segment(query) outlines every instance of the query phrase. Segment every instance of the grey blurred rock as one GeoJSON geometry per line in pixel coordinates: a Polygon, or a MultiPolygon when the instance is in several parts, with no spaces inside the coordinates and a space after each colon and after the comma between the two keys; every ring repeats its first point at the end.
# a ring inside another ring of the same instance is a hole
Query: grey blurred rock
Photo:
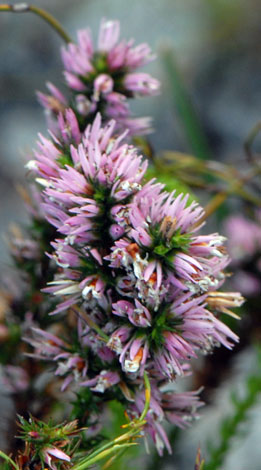
{"type": "MultiPolygon", "coordinates": [[[[173,451],[175,464],[179,470],[191,470],[194,468],[195,458],[198,448],[200,445],[202,455],[208,462],[208,454],[207,450],[209,442],[216,447],[219,441],[219,430],[222,420],[233,413],[233,406],[231,406],[231,393],[234,392],[242,398],[245,396],[245,384],[246,380],[250,375],[260,373],[259,366],[256,359],[256,351],[251,348],[249,348],[238,355],[231,368],[230,377],[217,389],[211,405],[207,406],[200,411],[201,418],[188,429],[181,432],[176,448],[174,443],[173,451]]],[[[243,422],[236,437],[232,439],[231,446],[221,470],[260,470],[261,450],[260,446],[261,424],[261,396],[257,403],[249,412],[247,421],[243,422]]],[[[161,470],[173,470],[173,457],[169,457],[161,468],[161,470]]]]}

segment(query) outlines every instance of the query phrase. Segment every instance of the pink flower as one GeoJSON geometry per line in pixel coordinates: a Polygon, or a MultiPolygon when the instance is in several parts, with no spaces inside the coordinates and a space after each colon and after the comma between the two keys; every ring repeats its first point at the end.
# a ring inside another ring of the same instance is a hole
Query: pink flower
{"type": "Polygon", "coordinates": [[[37,143],[38,149],[34,151],[35,160],[30,160],[26,165],[27,169],[34,172],[42,179],[37,181],[43,185],[45,181],[50,179],[50,178],[58,176],[60,168],[66,164],[74,163],[70,155],[65,155],[65,148],[69,148],[71,144],[78,145],[81,140],[81,135],[77,119],[73,111],[69,108],[65,110],[64,114],[59,113],[57,121],[57,128],[55,134],[51,133],[52,137],[52,140],[48,139],[39,133],[39,140],[37,143]]]}
{"type": "MultiPolygon", "coordinates": [[[[177,393],[172,391],[170,392],[162,392],[159,388],[155,381],[151,381],[151,397],[149,410],[146,417],[146,421],[145,430],[152,439],[156,446],[158,452],[161,457],[165,446],[170,455],[172,452],[171,447],[165,430],[163,426],[164,419],[177,426],[182,428],[187,427],[198,415],[196,410],[204,404],[199,401],[198,392],[189,392],[177,393]]],[[[144,391],[137,391],[135,397],[135,403],[128,405],[128,412],[134,419],[142,413],[144,406],[144,391]]]]}
{"type": "Polygon", "coordinates": [[[109,75],[105,74],[100,74],[94,81],[94,98],[95,102],[100,100],[100,95],[104,96],[111,92],[112,92],[114,84],[112,79],[109,75]]]}
{"type": "MultiPolygon", "coordinates": [[[[68,86],[76,92],[87,99],[89,104],[86,108],[86,118],[90,113],[101,111],[106,119],[115,118],[119,127],[130,123],[130,129],[138,133],[149,132],[145,121],[135,121],[135,125],[132,125],[132,120],[126,98],[140,95],[144,96],[158,94],[160,86],[159,81],[144,73],[135,74],[131,72],[154,59],[147,44],[133,47],[133,41],[123,41],[119,42],[120,26],[118,21],[108,21],[103,19],[100,27],[97,52],[94,48],[89,29],[79,31],[77,44],[70,44],[62,49],[62,57],[65,68],[64,74],[68,86]]],[[[40,99],[44,105],[48,107],[48,100],[41,95],[40,99]]],[[[81,107],[81,115],[83,110],[81,107]]]]}
{"type": "Polygon", "coordinates": [[[49,447],[42,449],[43,459],[44,457],[44,462],[53,470],[57,470],[57,466],[55,465],[54,461],[59,460],[70,462],[71,458],[66,454],[62,451],[56,447],[49,447]]]}
{"type": "Polygon", "coordinates": [[[231,256],[234,262],[239,262],[240,260],[249,258],[253,256],[255,252],[261,249],[261,224],[249,219],[245,218],[240,215],[234,215],[226,219],[225,226],[225,231],[228,237],[228,249],[231,256]]]}
{"type": "Polygon", "coordinates": [[[143,95],[151,95],[158,94],[159,92],[160,85],[158,81],[149,75],[145,73],[129,73],[131,74],[127,74],[124,80],[124,85],[126,89],[131,91],[136,94],[143,95]]]}
{"type": "Polygon", "coordinates": [[[136,299],[134,299],[135,305],[128,301],[121,300],[114,304],[112,304],[113,309],[112,312],[114,314],[123,317],[127,317],[132,324],[139,327],[146,327],[151,326],[151,315],[148,309],[143,305],[136,299]]]}
{"type": "Polygon", "coordinates": [[[90,389],[94,392],[103,393],[109,388],[119,383],[120,381],[120,375],[116,372],[106,370],[102,370],[99,375],[92,379],[82,382],[81,385],[84,386],[90,387],[90,389]]]}
{"type": "Polygon", "coordinates": [[[79,341],[81,345],[81,352],[82,356],[70,350],[70,344],[56,336],[46,331],[36,328],[32,328],[33,338],[25,338],[25,340],[35,348],[35,353],[26,355],[39,359],[53,361],[56,367],[55,375],[65,377],[61,389],[63,391],[67,388],[70,383],[79,381],[85,378],[87,373],[88,365],[83,353],[84,349],[84,344],[82,341],[81,336],[79,336],[79,341]]]}

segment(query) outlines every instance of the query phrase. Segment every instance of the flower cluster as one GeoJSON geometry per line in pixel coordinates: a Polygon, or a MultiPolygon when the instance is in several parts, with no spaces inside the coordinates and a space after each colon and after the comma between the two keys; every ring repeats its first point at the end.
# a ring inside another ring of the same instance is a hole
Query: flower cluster
{"type": "Polygon", "coordinates": [[[228,293],[218,291],[225,279],[225,269],[229,262],[224,244],[225,238],[216,233],[205,235],[198,234],[204,210],[195,202],[188,203],[188,196],[166,192],[163,185],[154,180],[143,183],[147,163],[133,146],[125,142],[126,133],[118,134],[114,120],[103,126],[101,116],[97,114],[93,123],[80,135],[75,116],[71,110],[67,110],[64,117],[59,120],[60,138],[46,139],[42,137],[34,158],[27,166],[36,173],[36,182],[43,187],[41,208],[48,222],[55,227],[57,236],[51,244],[53,249],[49,256],[57,265],[57,274],[44,290],[59,299],[52,315],[71,310],[79,317],[77,329],[73,339],[66,341],[40,329],[34,330],[34,338],[28,340],[35,349],[35,357],[52,360],[56,367],[56,375],[64,377],[63,389],[73,382],[78,386],[89,388],[93,394],[120,395],[130,415],[140,412],[144,403],[143,373],[147,374],[153,386],[147,429],[161,454],[164,443],[170,449],[162,424],[163,418],[183,427],[189,418],[196,415],[196,409],[201,405],[195,392],[181,395],[162,391],[162,386],[189,372],[189,360],[202,352],[210,352],[214,346],[222,344],[230,349],[238,337],[219,319],[220,313],[230,313],[230,308],[242,305],[243,299],[239,293],[228,293]]]}
{"type": "Polygon", "coordinates": [[[66,82],[74,97],[69,101],[54,85],[48,84],[50,95],[38,93],[39,99],[43,106],[54,116],[64,112],[69,106],[73,108],[82,129],[89,123],[93,122],[97,111],[102,114],[104,121],[114,118],[119,128],[128,129],[133,134],[142,134],[150,131],[150,118],[131,118],[128,99],[138,96],[151,96],[158,93],[160,85],[158,81],[146,73],[136,72],[136,69],[155,59],[147,44],[133,45],[133,40],[127,41],[119,41],[120,26],[118,21],[108,21],[103,19],[100,26],[97,49],[95,50],[89,29],[78,31],[78,40],[76,44],[71,43],[62,49],[62,58],[65,69],[64,74],[66,82]]]}

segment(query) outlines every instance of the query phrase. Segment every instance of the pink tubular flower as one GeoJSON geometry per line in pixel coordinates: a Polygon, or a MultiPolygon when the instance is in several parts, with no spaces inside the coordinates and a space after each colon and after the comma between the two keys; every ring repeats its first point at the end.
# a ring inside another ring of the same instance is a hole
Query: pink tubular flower
{"type": "MultiPolygon", "coordinates": [[[[171,423],[179,427],[183,428],[187,427],[198,415],[196,410],[204,404],[199,400],[198,391],[178,393],[172,391],[170,392],[162,392],[153,380],[151,383],[151,397],[149,410],[146,417],[145,431],[149,434],[156,446],[159,456],[163,455],[164,446],[171,455],[172,451],[171,448],[165,429],[164,431],[163,422],[165,418],[171,423]]],[[[144,408],[144,391],[137,391],[135,397],[135,404],[130,404],[128,407],[128,412],[132,418],[138,417],[142,412],[144,408]]]]}
{"type": "Polygon", "coordinates": [[[222,242],[226,239],[218,234],[196,236],[197,226],[203,212],[196,202],[187,206],[187,197],[177,196],[163,192],[161,186],[152,182],[144,186],[134,197],[128,212],[129,227],[124,237],[118,239],[111,248],[111,254],[106,256],[117,280],[116,289],[119,294],[136,300],[120,300],[112,305],[112,313],[129,322],[131,334],[121,346],[120,353],[120,361],[124,371],[142,375],[146,361],[152,361],[157,370],[157,374],[165,376],[172,381],[178,375],[183,375],[184,364],[199,352],[209,351],[215,345],[220,343],[229,348],[238,340],[237,336],[216,317],[221,312],[231,314],[229,308],[243,304],[243,298],[237,293],[220,293],[215,290],[222,285],[225,277],[224,270],[229,260],[222,242]]]}
{"type": "Polygon", "coordinates": [[[37,143],[38,148],[34,151],[35,159],[27,162],[26,167],[29,170],[37,174],[41,178],[37,180],[41,185],[47,184],[45,179],[49,180],[50,178],[58,176],[60,168],[67,164],[71,164],[72,162],[69,150],[71,144],[78,145],[81,140],[81,135],[76,117],[72,110],[70,108],[66,109],[64,114],[60,113],[57,120],[57,127],[55,135],[51,132],[52,140],[48,139],[39,133],[39,140],[37,143]]]}
{"type": "Polygon", "coordinates": [[[104,393],[105,391],[106,390],[114,385],[118,384],[120,382],[120,378],[119,373],[106,370],[102,370],[95,378],[82,382],[81,385],[84,386],[90,387],[90,388],[93,392],[104,393]]]}
{"type": "MultiPolygon", "coordinates": [[[[130,125],[132,120],[126,98],[138,95],[153,95],[159,92],[160,85],[158,81],[147,74],[142,73],[138,74],[132,72],[137,68],[153,60],[149,47],[145,43],[133,48],[133,41],[123,41],[119,42],[120,26],[118,21],[108,21],[104,19],[101,23],[98,41],[98,48],[95,52],[89,29],[78,31],[78,44],[70,44],[62,49],[62,57],[65,68],[65,78],[68,86],[85,98],[89,104],[86,108],[86,116],[99,110],[106,119],[115,118],[120,125],[122,120],[127,118],[130,125]]],[[[148,132],[148,127],[144,128],[145,121],[136,121],[135,126],[130,126],[137,133],[148,132]]],[[[43,103],[48,106],[48,100],[41,95],[40,98],[43,103]]],[[[85,107],[81,107],[82,112],[85,107]]]]}
{"type": "MultiPolygon", "coordinates": [[[[106,282],[102,274],[104,248],[111,241],[123,235],[128,226],[128,201],[135,193],[141,189],[141,181],[148,165],[131,145],[121,144],[125,134],[118,137],[113,137],[114,122],[110,122],[104,129],[101,125],[101,116],[98,114],[92,126],[88,126],[81,143],[76,149],[73,145],[65,156],[56,140],[52,142],[42,137],[41,151],[36,153],[36,160],[32,163],[40,177],[35,180],[44,187],[44,201],[41,206],[46,218],[64,237],[57,239],[51,244],[55,249],[53,256],[58,265],[66,270],[63,276],[59,275],[45,291],[60,296],[69,296],[67,300],[56,309],[55,313],[67,308],[82,297],[84,300],[92,298],[103,299],[103,294],[106,282]]],[[[71,128],[75,127],[73,114],[69,113],[71,128]]],[[[78,138],[76,127],[72,133],[78,138]]],[[[63,128],[63,117],[61,117],[61,133],[63,128]]],[[[67,143],[62,143],[68,148],[67,143]]]]}
{"type": "Polygon", "coordinates": [[[94,52],[90,31],[87,29],[78,31],[78,44],[69,44],[68,48],[62,48],[62,57],[66,71],[71,76],[75,76],[82,79],[82,87],[88,82],[88,74],[92,73],[96,73],[98,77],[101,69],[119,73],[124,70],[132,71],[154,59],[148,46],[144,44],[134,48],[132,47],[133,41],[117,43],[119,39],[120,29],[119,21],[110,21],[102,20],[100,28],[98,43],[98,51],[94,52]]]}
{"type": "Polygon", "coordinates": [[[130,302],[123,300],[121,300],[114,304],[112,304],[113,309],[112,313],[119,316],[128,318],[130,322],[136,326],[141,327],[147,327],[151,325],[151,315],[148,309],[143,305],[135,298],[135,306],[130,302]]]}
{"type": "Polygon", "coordinates": [[[132,74],[127,74],[124,80],[124,85],[126,89],[136,94],[143,95],[151,95],[158,94],[159,92],[159,82],[146,73],[130,73],[132,74]]]}
{"type": "Polygon", "coordinates": [[[51,95],[47,96],[40,92],[37,92],[37,96],[40,102],[45,109],[50,109],[48,110],[52,111],[55,109],[56,112],[60,112],[64,110],[68,105],[67,99],[65,97],[60,91],[60,90],[51,83],[47,81],[46,85],[51,95]],[[56,105],[56,110],[55,108],[56,105]]]}
{"type": "MultiPolygon", "coordinates": [[[[46,188],[44,208],[48,218],[64,236],[52,244],[55,249],[53,257],[63,270],[44,290],[57,296],[69,298],[58,305],[53,313],[57,313],[81,302],[85,308],[100,308],[112,317],[107,346],[119,355],[119,360],[123,373],[141,377],[149,361],[153,361],[158,375],[173,380],[178,375],[183,375],[185,363],[199,352],[204,352],[221,343],[230,348],[237,337],[208,310],[208,300],[214,311],[228,313],[223,308],[224,301],[229,306],[241,305],[242,298],[233,299],[215,295],[215,291],[224,281],[224,270],[229,261],[223,245],[224,238],[216,234],[196,236],[197,226],[203,212],[196,202],[187,206],[187,197],[177,196],[162,191],[162,185],[150,182],[142,188],[140,183],[146,167],[128,145],[119,146],[119,139],[113,141],[111,125],[102,130],[99,115],[92,127],[87,129],[83,143],[76,149],[71,150],[76,167],[68,166],[64,169],[59,169],[58,177],[52,177],[46,188]],[[121,317],[125,326],[118,327],[116,317],[121,317]],[[111,292],[116,300],[111,303],[111,292]],[[119,227],[116,233],[117,222],[119,227]]],[[[106,327],[99,319],[99,328],[106,327]]]]}
{"type": "Polygon", "coordinates": [[[162,394],[162,406],[165,412],[166,417],[168,421],[174,424],[183,429],[188,426],[193,419],[198,418],[197,409],[203,405],[203,402],[199,401],[199,391],[189,391],[180,393],[176,393],[166,392],[162,394]]]}
{"type": "Polygon", "coordinates": [[[145,335],[141,335],[136,337],[134,335],[129,341],[123,348],[119,358],[123,370],[127,373],[143,375],[145,368],[146,362],[149,355],[149,345],[145,335]]]}
{"type": "MultiPolygon", "coordinates": [[[[55,375],[64,377],[64,381],[61,388],[63,392],[72,381],[79,381],[85,378],[87,373],[88,365],[86,358],[82,357],[76,353],[70,352],[70,345],[55,335],[38,328],[32,328],[33,334],[33,338],[25,338],[23,339],[36,349],[33,354],[26,354],[32,357],[39,359],[53,361],[56,366],[55,375]]],[[[79,335],[79,340],[81,343],[81,347],[84,348],[84,343],[79,335]]]]}
{"type": "Polygon", "coordinates": [[[45,463],[53,470],[57,470],[57,467],[54,462],[55,461],[59,460],[69,462],[71,461],[71,458],[61,450],[56,447],[47,447],[42,449],[42,453],[44,460],[45,463]]]}

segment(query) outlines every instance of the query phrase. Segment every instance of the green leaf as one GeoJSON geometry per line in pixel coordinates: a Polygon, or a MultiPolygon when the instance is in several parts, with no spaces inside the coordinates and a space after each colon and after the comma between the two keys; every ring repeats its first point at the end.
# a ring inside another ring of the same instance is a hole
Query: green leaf
{"type": "Polygon", "coordinates": [[[147,170],[145,178],[147,182],[153,178],[157,178],[157,180],[165,185],[165,189],[170,192],[176,189],[176,195],[182,194],[189,194],[188,203],[186,204],[190,204],[196,200],[197,202],[197,197],[192,193],[190,188],[186,185],[175,178],[173,176],[167,167],[167,166],[159,168],[151,165],[147,170]]]}
{"type": "Polygon", "coordinates": [[[166,246],[162,245],[157,245],[159,246],[154,247],[153,252],[158,255],[161,256],[163,256],[167,254],[170,250],[170,248],[166,246]]]}
{"type": "Polygon", "coordinates": [[[164,69],[168,78],[170,93],[171,97],[180,117],[182,123],[190,146],[194,154],[201,159],[207,159],[211,158],[211,154],[208,143],[198,116],[194,106],[185,85],[184,80],[178,66],[175,55],[171,49],[167,48],[161,54],[164,69]]]}

